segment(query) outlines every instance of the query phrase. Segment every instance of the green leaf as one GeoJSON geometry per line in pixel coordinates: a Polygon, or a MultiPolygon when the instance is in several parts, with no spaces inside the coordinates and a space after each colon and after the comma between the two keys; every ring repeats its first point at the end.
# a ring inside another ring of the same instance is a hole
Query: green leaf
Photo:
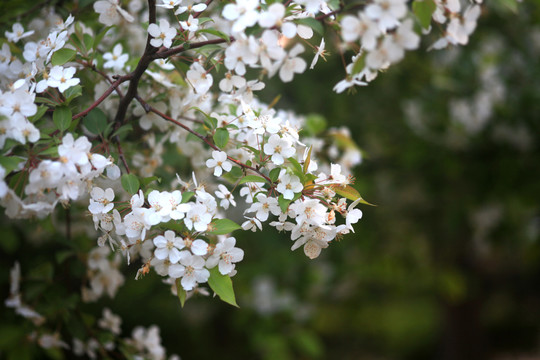
{"type": "Polygon", "coordinates": [[[279,168],[275,168],[269,172],[269,178],[273,181],[271,182],[276,182],[278,179],[281,169],[281,168],[277,167],[279,168]]]}
{"type": "Polygon", "coordinates": [[[160,178],[156,176],[149,176],[151,177],[147,177],[143,178],[141,182],[143,188],[147,186],[154,181],[156,181],[159,183],[161,183],[161,178],[160,178]]]}
{"type": "Polygon", "coordinates": [[[53,147],[49,147],[39,152],[40,155],[53,156],[58,156],[58,146],[51,146],[53,147]]]}
{"type": "Polygon", "coordinates": [[[65,105],[69,104],[73,99],[82,95],[82,87],[81,85],[77,85],[69,88],[65,91],[64,95],[66,99],[65,105]]]}
{"type": "Polygon", "coordinates": [[[260,176],[254,175],[248,175],[246,176],[240,180],[239,184],[243,184],[249,182],[266,182],[267,180],[260,176]]]}
{"type": "Polygon", "coordinates": [[[238,308],[235,297],[232,281],[229,276],[220,274],[217,266],[209,270],[210,274],[208,281],[208,283],[212,290],[219,296],[221,300],[238,308]]]}
{"type": "Polygon", "coordinates": [[[356,58],[351,74],[354,75],[360,73],[365,67],[366,51],[356,58]]]}
{"type": "Polygon", "coordinates": [[[128,193],[132,194],[132,195],[137,193],[139,189],[140,185],[138,178],[135,175],[131,174],[123,174],[121,178],[121,182],[123,187],[128,193]]]}
{"type": "Polygon", "coordinates": [[[223,128],[218,128],[214,134],[213,139],[215,144],[221,149],[226,148],[224,147],[228,144],[229,138],[229,133],[227,129],[223,128]]]}
{"type": "Polygon", "coordinates": [[[317,33],[322,36],[324,35],[324,28],[320,21],[316,20],[315,18],[308,17],[294,20],[295,23],[307,26],[311,28],[317,33]]]}
{"type": "Polygon", "coordinates": [[[193,197],[195,193],[193,192],[186,192],[182,193],[182,199],[181,203],[186,203],[193,197]]]}
{"type": "Polygon", "coordinates": [[[118,136],[120,137],[128,133],[133,130],[133,128],[131,124],[126,124],[117,129],[113,134],[113,138],[114,136],[118,136]]]}
{"type": "Polygon", "coordinates": [[[310,164],[312,151],[313,147],[314,146],[310,146],[307,156],[304,162],[303,169],[303,173],[306,174],[308,170],[310,164]]]}
{"type": "Polygon", "coordinates": [[[360,194],[356,189],[349,185],[343,185],[345,186],[337,185],[330,185],[331,189],[341,196],[353,201],[357,201],[360,203],[372,206],[377,206],[364,200],[360,194]]]}
{"type": "Polygon", "coordinates": [[[71,49],[66,48],[62,48],[54,53],[52,56],[51,60],[51,64],[54,66],[59,65],[63,65],[74,58],[76,54],[76,51],[71,49]]]}
{"type": "Polygon", "coordinates": [[[356,189],[349,185],[331,185],[332,190],[336,192],[337,194],[350,200],[355,201],[362,197],[356,189]]]}
{"type": "Polygon", "coordinates": [[[58,104],[58,103],[50,99],[43,97],[36,97],[35,100],[36,103],[42,103],[47,104],[53,107],[57,106],[58,104]]]}
{"type": "Polygon", "coordinates": [[[107,126],[107,116],[100,108],[95,108],[89,112],[83,120],[83,124],[86,128],[90,132],[97,135],[103,132],[107,126]]]}
{"type": "Polygon", "coordinates": [[[198,107],[191,107],[190,110],[194,110],[199,112],[204,115],[205,119],[205,125],[211,129],[215,129],[217,126],[217,119],[213,117],[212,117],[198,107]]]}
{"type": "Polygon", "coordinates": [[[285,199],[281,193],[278,198],[278,203],[283,213],[286,213],[289,206],[292,201],[292,200],[285,199]]]}
{"type": "Polygon", "coordinates": [[[431,19],[432,15],[436,9],[436,3],[432,0],[415,0],[412,5],[414,14],[417,16],[420,22],[421,26],[425,29],[429,28],[431,23],[431,19]]]}
{"type": "Polygon", "coordinates": [[[35,122],[43,117],[43,116],[46,112],[48,108],[48,107],[42,105],[38,107],[38,110],[36,114],[28,118],[29,121],[34,123],[35,122]]]}
{"type": "Polygon", "coordinates": [[[101,42],[103,38],[106,34],[114,25],[111,26],[105,27],[95,36],[95,38],[93,44],[93,48],[95,51],[97,47],[101,42]]]}
{"type": "Polygon", "coordinates": [[[72,118],[72,113],[70,109],[66,106],[60,106],[55,109],[55,110],[53,114],[53,121],[58,130],[62,132],[69,128],[71,124],[72,118]]]}
{"type": "Polygon", "coordinates": [[[94,37],[90,35],[85,33],[83,36],[84,45],[87,50],[91,50],[93,48],[94,38],[94,37]]]}
{"type": "Polygon", "coordinates": [[[228,234],[232,232],[241,228],[242,227],[233,221],[228,219],[216,219],[210,224],[214,230],[208,232],[209,234],[218,235],[223,235],[228,234]]]}
{"type": "Polygon", "coordinates": [[[298,176],[299,179],[303,184],[304,180],[304,174],[302,166],[299,163],[295,158],[292,157],[287,160],[291,163],[292,167],[292,170],[295,175],[298,176]]]}
{"type": "Polygon", "coordinates": [[[308,132],[313,135],[317,135],[325,130],[327,126],[327,122],[325,118],[322,116],[318,114],[311,114],[307,116],[306,120],[305,127],[308,132]]]}
{"type": "Polygon", "coordinates": [[[0,158],[0,164],[5,170],[6,175],[10,173],[12,171],[18,168],[19,163],[26,160],[25,159],[13,156],[6,157],[2,156],[0,158]]]}
{"type": "Polygon", "coordinates": [[[186,300],[186,296],[187,294],[181,284],[181,278],[177,278],[175,282],[176,283],[177,295],[180,302],[182,308],[183,308],[186,300]]]}
{"type": "Polygon", "coordinates": [[[201,29],[196,32],[197,34],[202,33],[206,33],[211,34],[227,41],[227,43],[230,43],[230,37],[226,34],[220,31],[213,29],[201,29]]]}

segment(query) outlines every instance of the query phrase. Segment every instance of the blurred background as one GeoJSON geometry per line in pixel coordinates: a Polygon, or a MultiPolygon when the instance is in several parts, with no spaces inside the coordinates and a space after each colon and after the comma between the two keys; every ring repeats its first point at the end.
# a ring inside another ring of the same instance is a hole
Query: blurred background
{"type": "MultiPolygon", "coordinates": [[[[300,251],[290,252],[291,241],[269,227],[261,233],[235,234],[246,255],[234,280],[240,310],[208,297],[191,298],[183,309],[157,275],[151,274],[141,281],[134,281],[136,266],[122,269],[127,279],[115,300],[105,299],[84,307],[84,311],[99,316],[104,305],[123,317],[122,331],[129,334],[134,326],[159,324],[164,347],[186,359],[540,359],[540,151],[538,139],[540,134],[540,13],[537,1],[490,0],[484,6],[478,27],[468,46],[429,52],[425,49],[407,54],[405,60],[379,76],[368,86],[347,94],[336,95],[331,88],[345,75],[338,50],[328,46],[332,56],[286,85],[271,80],[260,97],[267,102],[282,93],[278,106],[301,114],[320,113],[331,127],[348,126],[365,159],[356,169],[356,189],[376,207],[363,206],[364,216],[353,233],[323,251],[319,258],[311,261],[300,251]]],[[[1,295],[8,295],[8,272],[15,257],[27,265],[31,263],[17,224],[8,224],[2,217],[1,295]]],[[[17,341],[19,319],[4,308],[0,328],[0,349],[12,347],[17,341]]],[[[52,245],[44,248],[35,260],[39,267],[59,250],[52,245]]],[[[36,237],[47,237],[47,225],[40,225],[36,237]]]]}

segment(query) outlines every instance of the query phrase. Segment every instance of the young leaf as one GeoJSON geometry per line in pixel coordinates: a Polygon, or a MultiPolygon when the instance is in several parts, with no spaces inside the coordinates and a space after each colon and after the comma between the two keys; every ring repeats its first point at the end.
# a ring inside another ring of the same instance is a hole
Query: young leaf
{"type": "Polygon", "coordinates": [[[191,107],[190,110],[192,110],[192,109],[197,111],[204,115],[205,119],[204,121],[206,126],[210,128],[211,129],[215,129],[217,126],[217,119],[213,117],[212,117],[198,107],[191,107]]]}
{"type": "Polygon", "coordinates": [[[211,34],[215,36],[225,40],[229,43],[230,43],[230,37],[226,34],[220,31],[213,29],[201,29],[197,31],[197,34],[202,33],[206,33],[211,34]]]}
{"type": "Polygon", "coordinates": [[[267,180],[262,177],[255,175],[248,175],[246,176],[240,180],[239,184],[243,184],[249,182],[266,182],[267,180]]]}
{"type": "Polygon", "coordinates": [[[219,296],[221,300],[238,308],[235,297],[232,281],[229,276],[220,274],[217,266],[209,270],[210,274],[208,281],[210,288],[219,296]]]}
{"type": "Polygon", "coordinates": [[[281,169],[278,167],[279,168],[275,168],[269,172],[269,177],[273,182],[276,182],[278,179],[281,169]]]}
{"type": "Polygon", "coordinates": [[[121,178],[121,183],[123,187],[128,193],[132,194],[132,195],[137,193],[139,189],[140,185],[138,178],[135,175],[131,174],[123,174],[121,178]]]}
{"type": "Polygon", "coordinates": [[[365,61],[367,54],[368,53],[364,52],[357,58],[353,66],[353,68],[351,74],[354,75],[360,73],[365,67],[365,61]]]}
{"type": "Polygon", "coordinates": [[[285,199],[281,193],[278,198],[278,203],[283,213],[286,213],[289,205],[292,201],[292,200],[285,199]]]}
{"type": "Polygon", "coordinates": [[[11,156],[7,157],[3,156],[1,157],[0,158],[0,165],[5,169],[5,173],[8,174],[12,171],[18,168],[19,163],[23,161],[24,161],[24,159],[19,157],[11,156]]]}
{"type": "Polygon", "coordinates": [[[305,127],[308,132],[313,135],[317,135],[325,130],[327,126],[327,123],[324,117],[318,114],[311,114],[307,116],[306,121],[306,126],[305,127]]]}
{"type": "Polygon", "coordinates": [[[94,37],[90,35],[85,33],[83,36],[83,39],[85,47],[88,50],[92,49],[94,41],[94,37]]]}
{"type": "Polygon", "coordinates": [[[107,126],[107,116],[100,108],[95,108],[87,114],[83,121],[83,125],[87,128],[87,130],[94,134],[99,134],[103,132],[107,126]]]}
{"type": "Polygon", "coordinates": [[[152,176],[150,177],[146,177],[141,179],[141,183],[144,188],[154,181],[156,181],[159,183],[161,183],[161,178],[160,178],[156,176],[152,176]]]}
{"type": "Polygon", "coordinates": [[[179,299],[182,308],[183,308],[186,300],[186,292],[182,286],[181,283],[181,278],[177,278],[175,282],[176,283],[177,295],[179,299]]]}
{"type": "Polygon", "coordinates": [[[317,33],[322,36],[324,35],[324,29],[323,25],[319,21],[314,18],[308,17],[305,18],[297,19],[294,21],[298,24],[304,25],[309,27],[311,28],[317,33]]]}
{"type": "Polygon", "coordinates": [[[331,185],[330,187],[339,195],[353,201],[357,201],[364,204],[372,206],[377,206],[364,200],[356,189],[349,185],[342,186],[338,185],[331,185]]]}
{"type": "Polygon", "coordinates": [[[76,54],[76,51],[71,49],[66,48],[62,48],[54,53],[51,59],[51,64],[54,66],[59,65],[63,65],[74,58],[76,54]]]}
{"type": "Polygon", "coordinates": [[[128,133],[133,130],[133,128],[131,124],[126,124],[117,129],[113,134],[113,138],[114,136],[118,136],[120,137],[128,133]]]}
{"type": "Polygon", "coordinates": [[[77,85],[69,88],[65,91],[64,95],[66,99],[66,102],[64,103],[68,104],[74,99],[77,97],[82,95],[82,89],[81,85],[77,85]]]}
{"type": "Polygon", "coordinates": [[[223,235],[228,234],[232,232],[241,228],[241,226],[237,224],[233,221],[228,219],[215,219],[211,224],[214,230],[208,232],[209,234],[218,235],[223,235]]]}
{"type": "Polygon", "coordinates": [[[186,203],[193,197],[195,193],[193,192],[186,192],[182,193],[182,199],[181,203],[186,203]]]}
{"type": "Polygon", "coordinates": [[[28,120],[31,122],[35,122],[43,117],[43,116],[46,112],[48,108],[47,107],[42,105],[38,107],[38,110],[36,114],[30,117],[28,117],[28,120]]]}
{"type": "Polygon", "coordinates": [[[72,113],[70,109],[66,106],[60,106],[55,109],[55,110],[53,114],[53,121],[58,130],[62,132],[69,128],[71,124],[72,118],[72,113]]]}
{"type": "Polygon", "coordinates": [[[307,156],[304,162],[303,169],[304,174],[306,174],[308,170],[311,159],[311,155],[313,146],[310,146],[307,156]]]}
{"type": "Polygon", "coordinates": [[[436,3],[432,0],[415,0],[412,5],[414,14],[417,16],[420,22],[421,26],[425,29],[429,28],[431,23],[431,19],[432,15],[436,9],[436,3]]]}
{"type": "Polygon", "coordinates": [[[227,129],[223,128],[218,128],[214,134],[213,139],[215,144],[221,149],[225,148],[229,140],[229,133],[227,129]]]}

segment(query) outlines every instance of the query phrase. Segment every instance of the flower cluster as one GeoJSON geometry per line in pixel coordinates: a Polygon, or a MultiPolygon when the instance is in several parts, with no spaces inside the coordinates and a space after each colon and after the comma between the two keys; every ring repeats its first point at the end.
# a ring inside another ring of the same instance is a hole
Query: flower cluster
{"type": "MultiPolygon", "coordinates": [[[[235,230],[260,231],[268,224],[291,235],[292,251],[301,247],[309,258],[315,258],[334,240],[350,232],[363,215],[357,204],[366,203],[355,188],[351,169],[363,160],[347,129],[326,129],[325,120],[300,116],[257,100],[256,92],[265,88],[264,80],[275,76],[286,83],[308,70],[304,54],[308,46],[315,55],[310,68],[327,55],[324,28],[333,33],[340,51],[354,50],[351,63],[345,66],[346,78],[334,87],[337,92],[372,81],[379,72],[400,61],[408,50],[419,48],[421,34],[430,32],[431,19],[446,26],[444,37],[432,46],[436,48],[467,43],[480,13],[479,5],[464,6],[457,0],[416,0],[411,4],[404,0],[373,0],[351,6],[347,11],[335,2],[304,0],[275,3],[253,0],[197,3],[184,0],[160,0],[156,8],[145,8],[141,0],[130,0],[125,9],[119,0],[98,0],[93,4],[96,20],[88,25],[78,22],[70,15],[65,20],[49,9],[44,9],[46,21],[39,19],[29,22],[26,30],[19,22],[6,32],[0,53],[0,202],[10,218],[46,217],[60,201],[67,207],[91,193],[85,207],[91,215],[95,230],[99,230],[98,246],[87,255],[86,283],[82,287],[83,301],[94,301],[106,294],[112,298],[125,280],[120,270],[122,253],[128,262],[138,257],[142,262],[137,278],[153,269],[173,285],[181,300],[206,283],[221,297],[234,304],[235,299],[223,293],[223,288],[232,289],[230,278],[245,255],[231,235],[235,230]],[[245,205],[239,212],[247,219],[240,225],[231,220],[233,208],[242,207],[234,197],[243,198],[245,205]],[[173,174],[193,174],[193,182],[187,184],[173,174]],[[123,174],[115,163],[123,165],[123,174]]],[[[149,354],[160,353],[154,342],[140,350],[149,354]]]]}

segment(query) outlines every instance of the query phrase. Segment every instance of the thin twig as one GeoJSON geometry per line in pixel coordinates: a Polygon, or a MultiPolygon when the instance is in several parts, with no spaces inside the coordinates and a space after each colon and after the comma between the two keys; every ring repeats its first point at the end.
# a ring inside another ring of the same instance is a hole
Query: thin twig
{"type": "Polygon", "coordinates": [[[95,108],[105,100],[120,84],[130,79],[131,78],[130,74],[125,76],[120,77],[115,81],[114,81],[108,89],[104,92],[100,98],[99,98],[91,105],[85,110],[73,116],[73,119],[75,119],[86,116],[89,112],[95,108]]]}
{"type": "MultiPolygon", "coordinates": [[[[212,40],[204,41],[190,44],[187,46],[184,44],[174,48],[163,51],[158,52],[153,54],[152,57],[154,59],[167,58],[169,57],[191,49],[199,48],[206,45],[213,44],[220,44],[228,41],[224,39],[214,39],[212,40]]],[[[236,40],[232,37],[230,37],[230,43],[236,40]]]]}
{"type": "MultiPolygon", "coordinates": [[[[120,102],[115,118],[115,128],[118,129],[124,121],[128,106],[137,94],[137,91],[140,79],[150,64],[154,59],[152,56],[158,49],[150,44],[152,37],[148,33],[146,46],[143,54],[137,65],[136,69],[130,74],[131,76],[129,87],[124,97],[120,102]]],[[[151,24],[156,23],[156,0],[148,0],[149,12],[149,23],[151,24]]]]}
{"type": "MultiPolygon", "coordinates": [[[[181,127],[190,133],[194,135],[203,141],[209,146],[215,150],[222,151],[218,147],[205,136],[195,131],[184,124],[161,112],[150,105],[137,95],[136,98],[141,104],[148,112],[152,112],[156,114],[164,119],[173,123],[181,127]]],[[[250,170],[257,173],[265,179],[272,187],[273,183],[272,180],[262,172],[255,168],[247,165],[238,160],[228,156],[227,157],[229,160],[242,167],[250,170]]]]}

